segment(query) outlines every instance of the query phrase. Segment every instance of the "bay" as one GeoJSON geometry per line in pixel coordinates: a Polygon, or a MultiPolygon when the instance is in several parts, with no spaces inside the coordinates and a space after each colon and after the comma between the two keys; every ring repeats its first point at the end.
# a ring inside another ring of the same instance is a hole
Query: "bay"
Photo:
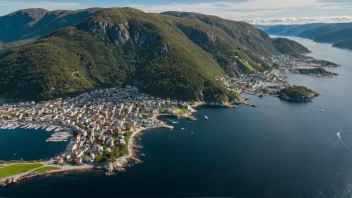
{"type": "Polygon", "coordinates": [[[259,98],[251,95],[251,102],[259,105],[258,109],[241,105],[238,109],[200,108],[196,116],[199,121],[193,122],[178,120],[174,130],[159,129],[146,132],[138,143],[144,147],[139,153],[145,153],[147,157],[142,157],[143,163],[134,165],[125,172],[110,177],[101,172],[77,173],[62,174],[32,179],[0,190],[0,196],[9,197],[62,197],[105,197],[128,196],[207,196],[262,197],[350,197],[352,184],[352,126],[351,117],[352,109],[350,103],[352,99],[352,52],[331,47],[331,45],[316,43],[310,40],[298,38],[289,38],[299,42],[309,48],[313,57],[334,62],[342,65],[342,67],[330,70],[340,75],[335,78],[322,78],[299,75],[289,76],[289,81],[293,84],[306,86],[322,94],[311,103],[296,103],[284,101],[273,97],[259,98]],[[336,133],[340,133],[340,139],[336,133]]]}
{"type": "Polygon", "coordinates": [[[46,142],[53,132],[48,132],[42,129],[34,130],[36,129],[26,129],[18,128],[9,130],[5,129],[0,129],[0,160],[8,161],[11,160],[18,160],[22,159],[27,161],[31,160],[48,159],[56,156],[61,153],[65,151],[68,144],[67,142],[46,142]]]}

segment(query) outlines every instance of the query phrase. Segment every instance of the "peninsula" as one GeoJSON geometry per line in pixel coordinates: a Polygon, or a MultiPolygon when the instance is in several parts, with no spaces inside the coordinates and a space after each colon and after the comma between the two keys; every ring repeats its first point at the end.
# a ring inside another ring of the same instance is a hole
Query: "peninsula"
{"type": "Polygon", "coordinates": [[[285,88],[278,92],[278,97],[287,100],[302,102],[307,102],[312,101],[313,98],[319,96],[320,94],[314,91],[303,86],[291,86],[293,87],[289,87],[285,88]]]}

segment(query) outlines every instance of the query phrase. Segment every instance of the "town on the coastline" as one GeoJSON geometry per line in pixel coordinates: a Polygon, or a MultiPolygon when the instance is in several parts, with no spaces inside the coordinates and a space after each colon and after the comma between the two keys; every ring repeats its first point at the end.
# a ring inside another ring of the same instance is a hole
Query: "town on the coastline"
{"type": "MultiPolygon", "coordinates": [[[[110,173],[114,170],[122,170],[131,161],[138,161],[134,154],[137,147],[133,142],[135,136],[142,131],[150,128],[165,127],[172,129],[173,127],[158,119],[158,115],[170,115],[180,118],[195,120],[192,114],[196,112],[195,107],[206,104],[219,106],[234,107],[238,104],[246,104],[252,106],[257,106],[248,102],[248,97],[242,96],[229,103],[229,101],[207,103],[203,101],[197,102],[186,102],[155,97],[141,92],[135,87],[130,86],[123,88],[112,88],[84,93],[73,98],[52,100],[44,102],[27,102],[5,103],[0,106],[0,129],[11,129],[21,128],[30,129],[43,129],[51,133],[51,137],[45,141],[49,142],[70,141],[68,148],[63,154],[48,161],[40,162],[43,169],[52,172],[98,168],[107,169],[110,173]]],[[[297,68],[297,60],[292,61],[294,66],[281,66],[277,69],[244,75],[237,78],[223,77],[216,77],[216,80],[221,81],[229,91],[235,92],[239,95],[244,94],[256,95],[260,97],[268,95],[276,96],[286,100],[293,100],[303,102],[310,101],[319,94],[308,88],[290,85],[283,74],[287,68],[297,68]]],[[[24,177],[29,177],[37,175],[33,169],[24,173],[0,179],[0,183],[6,184],[24,177]]],[[[277,64],[283,61],[290,63],[285,56],[270,57],[271,64],[277,64]]],[[[308,67],[316,63],[303,57],[308,67]]],[[[320,69],[323,65],[313,65],[320,69]]],[[[326,61],[321,63],[327,65],[326,61]]]]}
{"type": "Polygon", "coordinates": [[[66,100],[56,100],[38,103],[32,102],[22,102],[10,105],[6,104],[0,107],[0,124],[2,129],[14,129],[18,127],[32,129],[38,129],[40,128],[55,132],[47,141],[67,141],[70,136],[73,135],[73,144],[70,151],[59,157],[55,160],[59,164],[81,164],[85,162],[113,162],[119,157],[128,154],[127,142],[134,131],[146,128],[157,127],[166,127],[173,128],[155,117],[160,113],[166,113],[186,117],[191,119],[192,117],[189,112],[194,111],[189,104],[167,99],[165,100],[141,93],[134,87],[127,86],[125,89],[119,88],[115,88],[100,90],[82,94],[76,97],[66,100]]]}

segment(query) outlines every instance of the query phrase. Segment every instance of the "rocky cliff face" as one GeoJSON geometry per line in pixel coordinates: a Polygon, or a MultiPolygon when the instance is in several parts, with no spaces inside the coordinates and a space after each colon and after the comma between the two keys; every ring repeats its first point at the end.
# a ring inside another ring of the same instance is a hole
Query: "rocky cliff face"
{"type": "Polygon", "coordinates": [[[113,43],[116,45],[123,44],[127,42],[131,37],[128,30],[128,24],[124,25],[125,24],[118,24],[108,23],[100,21],[96,21],[98,22],[94,22],[87,25],[86,31],[93,35],[96,39],[97,38],[104,40],[104,41],[108,39],[113,43]]]}

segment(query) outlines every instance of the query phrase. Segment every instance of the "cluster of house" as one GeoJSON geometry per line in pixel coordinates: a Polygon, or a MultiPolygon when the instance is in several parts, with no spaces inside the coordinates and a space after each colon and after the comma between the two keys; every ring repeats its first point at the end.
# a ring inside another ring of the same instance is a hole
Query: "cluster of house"
{"type": "Polygon", "coordinates": [[[284,76],[281,76],[279,70],[274,69],[272,70],[259,73],[255,73],[247,75],[242,75],[238,78],[230,78],[226,77],[222,78],[218,78],[217,80],[221,80],[227,89],[238,93],[248,93],[252,94],[258,93],[262,93],[262,92],[270,94],[275,94],[281,89],[289,85],[286,80],[284,76]]]}
{"type": "Polygon", "coordinates": [[[263,60],[272,65],[276,64],[277,65],[281,68],[279,69],[287,73],[293,69],[302,68],[314,68],[321,67],[321,63],[319,63],[315,61],[312,60],[315,60],[309,57],[303,56],[281,55],[270,55],[272,56],[262,57],[263,60]]]}
{"type": "Polygon", "coordinates": [[[84,159],[87,162],[93,162],[97,155],[101,155],[105,152],[110,152],[118,147],[126,144],[127,140],[127,135],[140,126],[147,127],[162,125],[165,124],[155,118],[160,108],[167,109],[168,112],[175,112],[180,108],[188,104],[166,99],[158,98],[139,92],[137,88],[128,86],[125,88],[115,88],[100,90],[82,94],[76,97],[66,100],[56,100],[39,103],[22,103],[0,106],[0,123],[12,122],[37,123],[44,123],[52,125],[65,126],[73,131],[74,137],[74,143],[71,151],[57,159],[58,163],[68,162],[83,163],[84,159]]]}

